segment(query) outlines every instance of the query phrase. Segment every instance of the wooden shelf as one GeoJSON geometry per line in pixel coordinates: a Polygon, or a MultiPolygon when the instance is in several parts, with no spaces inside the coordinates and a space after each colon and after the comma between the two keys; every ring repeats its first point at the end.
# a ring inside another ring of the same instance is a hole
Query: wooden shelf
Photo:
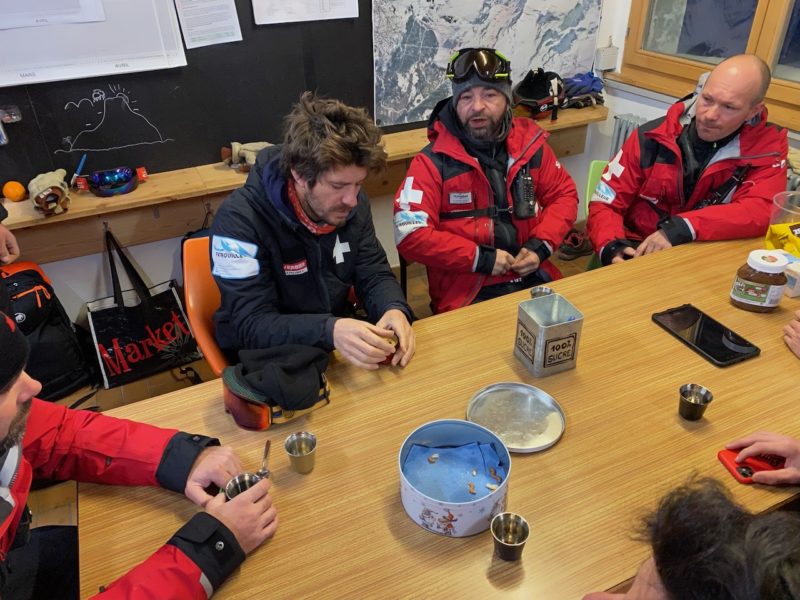
{"type": "MultiPolygon", "coordinates": [[[[103,251],[103,225],[107,222],[123,245],[127,246],[177,237],[200,227],[207,212],[215,210],[228,194],[244,184],[247,175],[218,163],[153,174],[132,193],[101,199],[88,192],[73,192],[70,209],[64,214],[47,217],[36,211],[29,200],[15,203],[2,199],[10,216],[2,223],[15,232],[26,259],[41,263],[77,257],[103,251]]],[[[427,144],[427,129],[424,127],[382,136],[390,159],[385,173],[368,178],[363,187],[371,198],[393,195],[405,176],[409,161],[427,144]]],[[[606,120],[608,111],[603,105],[582,109],[561,110],[557,121],[541,120],[536,123],[550,133],[548,142],[559,157],[583,153],[588,124],[606,120]]]]}

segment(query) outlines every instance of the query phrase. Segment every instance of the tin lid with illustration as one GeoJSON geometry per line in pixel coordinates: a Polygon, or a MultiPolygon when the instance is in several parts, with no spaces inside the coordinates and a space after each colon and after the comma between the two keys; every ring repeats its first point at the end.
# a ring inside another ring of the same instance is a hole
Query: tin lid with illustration
{"type": "Polygon", "coordinates": [[[469,402],[466,415],[467,419],[483,426],[496,434],[511,452],[528,453],[544,450],[554,445],[559,440],[565,429],[565,416],[560,406],[549,394],[538,388],[518,382],[508,382],[489,385],[478,391],[469,402]]]}
{"type": "Polygon", "coordinates": [[[748,266],[757,271],[774,274],[783,273],[789,263],[783,252],[779,250],[754,250],[749,253],[747,261],[748,266]]]}

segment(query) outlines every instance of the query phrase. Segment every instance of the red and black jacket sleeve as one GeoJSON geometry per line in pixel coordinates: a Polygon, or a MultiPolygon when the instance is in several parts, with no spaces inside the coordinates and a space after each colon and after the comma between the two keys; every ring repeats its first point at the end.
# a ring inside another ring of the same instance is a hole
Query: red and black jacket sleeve
{"type": "MultiPolygon", "coordinates": [[[[116,418],[88,411],[74,411],[61,406],[34,399],[23,444],[25,457],[32,465],[35,477],[126,485],[152,485],[183,493],[191,469],[200,452],[207,447],[220,444],[216,439],[116,418]]],[[[172,598],[206,598],[244,561],[244,553],[231,532],[214,517],[202,512],[197,514],[148,559],[100,591],[100,598],[145,598],[162,597],[164,590],[169,590],[172,598]]]]}

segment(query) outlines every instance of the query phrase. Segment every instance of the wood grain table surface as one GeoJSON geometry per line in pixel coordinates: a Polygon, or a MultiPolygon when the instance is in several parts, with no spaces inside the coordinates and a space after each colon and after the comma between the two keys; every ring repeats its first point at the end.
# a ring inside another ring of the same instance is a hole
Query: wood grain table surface
{"type": "MultiPolygon", "coordinates": [[[[277,598],[497,598],[574,599],[589,591],[608,589],[631,577],[648,554],[647,547],[631,538],[638,518],[668,490],[695,474],[718,477],[749,510],[764,511],[790,500],[799,489],[738,485],[715,457],[725,442],[760,428],[800,436],[800,413],[797,409],[800,362],[784,345],[780,330],[800,306],[800,299],[784,298],[775,313],[757,314],[736,309],[728,300],[734,273],[761,240],[691,244],[555,282],[552,286],[585,314],[576,369],[535,379],[513,355],[518,303],[529,296],[523,292],[416,322],[417,354],[406,369],[358,370],[334,355],[329,370],[332,404],[293,422],[256,433],[240,430],[223,410],[219,380],[110,411],[112,415],[216,436],[239,451],[245,468],[257,470],[265,438],[272,439],[273,491],[281,522],[276,536],[255,551],[214,597],[222,599],[277,598]],[[398,452],[405,437],[422,423],[441,418],[464,418],[468,400],[484,385],[506,381],[525,382],[545,390],[559,402],[566,416],[566,431],[557,445],[541,453],[513,454],[507,508],[526,516],[533,530],[520,563],[505,563],[493,558],[489,532],[466,538],[447,538],[425,531],[405,514],[399,496],[398,452]],[[760,357],[726,368],[716,368],[651,322],[651,314],[689,301],[762,348],[760,357]],[[318,436],[316,468],[308,476],[293,473],[281,446],[288,433],[309,429],[318,436]],[[683,422],[677,415],[679,385],[690,382],[700,383],[713,391],[714,399],[700,422],[683,422]]],[[[78,502],[82,598],[98,590],[158,549],[197,509],[183,496],[158,489],[80,484],[78,502]]]]}

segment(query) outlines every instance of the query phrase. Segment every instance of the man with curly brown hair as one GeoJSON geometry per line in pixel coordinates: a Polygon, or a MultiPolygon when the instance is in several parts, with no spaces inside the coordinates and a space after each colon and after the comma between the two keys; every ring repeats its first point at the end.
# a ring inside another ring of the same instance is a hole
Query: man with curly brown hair
{"type": "Polygon", "coordinates": [[[307,91],[286,118],[284,144],[264,149],[258,156],[245,185],[233,193],[220,208],[212,226],[211,253],[214,277],[221,291],[222,304],[215,317],[218,345],[228,353],[243,349],[261,349],[290,344],[313,346],[329,351],[336,349],[349,361],[362,368],[373,369],[392,355],[391,364],[405,366],[414,354],[415,345],[411,311],[376,236],[368,199],[360,188],[368,174],[381,171],[386,166],[386,154],[380,143],[381,133],[365,110],[349,106],[337,100],[318,98],[307,91]],[[369,322],[353,318],[352,292],[368,314],[369,322]]]}

